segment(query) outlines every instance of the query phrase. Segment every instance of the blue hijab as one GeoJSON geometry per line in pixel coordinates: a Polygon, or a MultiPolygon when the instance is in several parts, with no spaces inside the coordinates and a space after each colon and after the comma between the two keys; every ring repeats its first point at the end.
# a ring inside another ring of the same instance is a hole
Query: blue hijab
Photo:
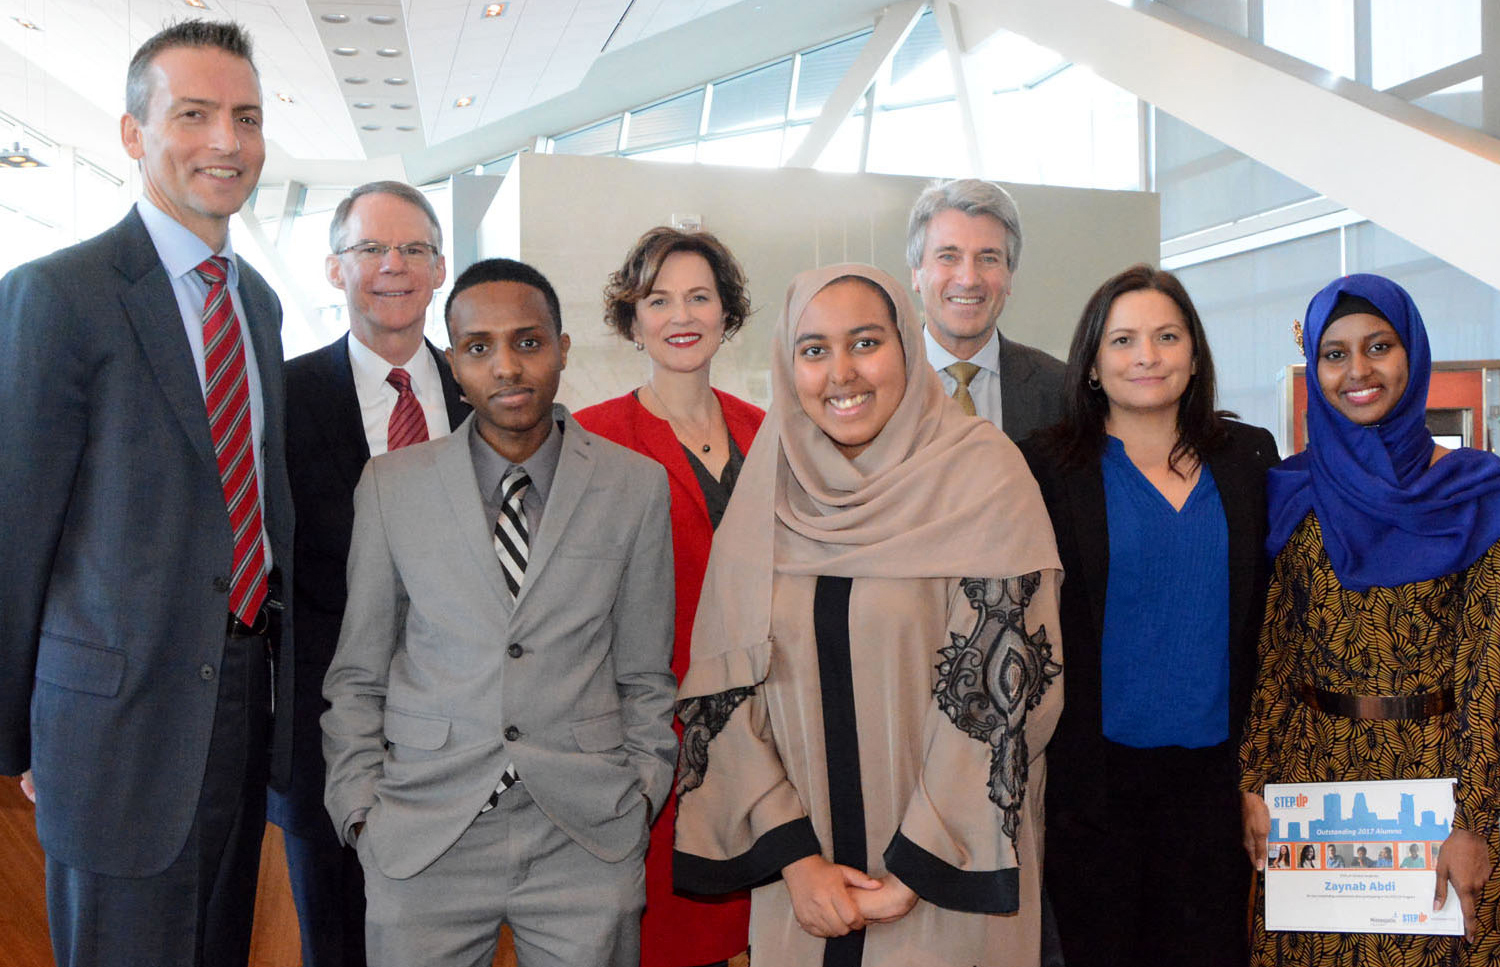
{"type": "Polygon", "coordinates": [[[1310,510],[1316,513],[1332,566],[1343,587],[1363,592],[1374,586],[1395,586],[1455,573],[1469,566],[1500,539],[1500,460],[1493,454],[1468,448],[1454,450],[1429,467],[1434,444],[1424,422],[1432,359],[1421,315],[1406,291],[1386,278],[1360,273],[1335,280],[1316,295],[1308,307],[1303,337],[1307,396],[1307,449],[1268,472],[1267,487],[1270,523],[1267,549],[1277,554],[1310,510]],[[1361,427],[1338,412],[1323,395],[1317,377],[1318,347],[1331,312],[1344,293],[1367,299],[1388,319],[1406,350],[1410,370],[1404,394],[1382,424],[1361,427]]]}

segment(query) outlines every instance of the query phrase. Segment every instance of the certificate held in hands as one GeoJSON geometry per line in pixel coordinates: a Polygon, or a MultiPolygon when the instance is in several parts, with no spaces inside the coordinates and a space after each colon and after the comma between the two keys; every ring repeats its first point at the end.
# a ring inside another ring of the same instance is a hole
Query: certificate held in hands
{"type": "Polygon", "coordinates": [[[1463,935],[1463,920],[1455,890],[1450,888],[1444,907],[1432,910],[1438,853],[1452,826],[1454,778],[1388,781],[1268,784],[1264,793],[1271,817],[1265,878],[1265,918],[1266,930],[1463,935]]]}

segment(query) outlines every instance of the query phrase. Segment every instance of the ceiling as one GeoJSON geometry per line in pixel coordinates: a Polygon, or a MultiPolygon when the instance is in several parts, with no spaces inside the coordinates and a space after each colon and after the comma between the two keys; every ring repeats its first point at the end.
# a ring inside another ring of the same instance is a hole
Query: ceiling
{"type": "MultiPolygon", "coordinates": [[[[514,150],[531,141],[869,25],[883,3],[857,0],[509,0],[500,16],[485,17],[486,0],[111,0],[0,0],[0,109],[104,165],[124,166],[116,122],[123,109],[123,79],[131,52],[165,23],[191,16],[237,19],[252,35],[265,98],[269,157],[265,178],[355,184],[372,169],[396,169],[420,183],[514,150]]],[[[0,140],[10,140],[8,126],[0,120],[0,140]]]]}

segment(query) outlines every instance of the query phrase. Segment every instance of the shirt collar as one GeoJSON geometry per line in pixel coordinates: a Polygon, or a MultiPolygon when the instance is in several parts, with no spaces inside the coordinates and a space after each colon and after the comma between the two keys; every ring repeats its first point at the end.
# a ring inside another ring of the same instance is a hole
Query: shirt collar
{"type": "MultiPolygon", "coordinates": [[[[999,356],[1000,340],[998,329],[992,329],[989,339],[981,349],[967,361],[998,375],[999,371],[999,356]]],[[[929,364],[936,370],[940,371],[960,360],[937,342],[928,328],[924,325],[923,333],[929,364]]]]}
{"type": "MultiPolygon", "coordinates": [[[[362,394],[373,395],[387,385],[387,378],[394,366],[355,337],[351,331],[347,341],[350,363],[357,390],[362,394]]],[[[400,365],[411,377],[414,390],[418,391],[440,378],[425,341],[423,341],[411,358],[400,365]]]]}
{"type": "MultiPolygon", "coordinates": [[[[548,435],[536,452],[520,464],[531,479],[531,486],[544,505],[560,459],[562,437],[558,409],[555,405],[548,435]]],[[[469,446],[481,495],[487,501],[492,499],[501,481],[513,464],[491,447],[480,435],[477,418],[470,418],[469,446]]]]}
{"type": "Polygon", "coordinates": [[[238,266],[228,234],[223,247],[217,254],[201,239],[185,226],[160,210],[143,195],[137,202],[137,210],[157,252],[159,259],[170,277],[175,280],[187,276],[206,259],[218,254],[228,260],[228,285],[236,289],[238,282],[238,266]]]}

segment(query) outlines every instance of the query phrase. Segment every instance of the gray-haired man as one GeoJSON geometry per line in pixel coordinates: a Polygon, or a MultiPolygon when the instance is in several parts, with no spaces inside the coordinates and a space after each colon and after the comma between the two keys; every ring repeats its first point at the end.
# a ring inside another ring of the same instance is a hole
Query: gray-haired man
{"type": "Polygon", "coordinates": [[[1062,418],[1064,364],[1046,353],[1005,338],[997,329],[1019,263],[1022,241],[1019,214],[1012,197],[1000,186],[975,178],[932,183],[918,198],[909,218],[907,248],[913,288],[923,303],[928,358],[949,392],[969,411],[999,425],[1006,434],[1017,440],[1062,418]]]}

